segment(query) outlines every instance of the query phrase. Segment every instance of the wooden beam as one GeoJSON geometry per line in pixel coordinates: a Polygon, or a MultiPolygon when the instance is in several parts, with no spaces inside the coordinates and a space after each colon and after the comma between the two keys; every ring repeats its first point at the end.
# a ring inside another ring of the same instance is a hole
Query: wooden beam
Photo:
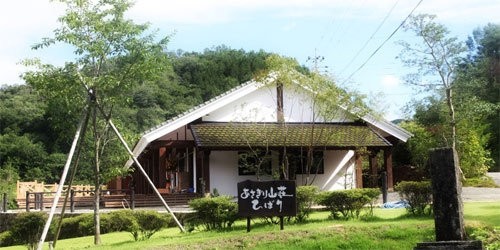
{"type": "Polygon", "coordinates": [[[371,151],[369,155],[369,159],[370,177],[370,187],[377,187],[378,185],[378,168],[377,155],[378,151],[371,151]]]}
{"type": "Polygon", "coordinates": [[[209,165],[210,159],[210,151],[203,151],[203,156],[202,165],[203,171],[202,176],[203,174],[203,179],[205,182],[205,190],[202,191],[205,193],[210,193],[211,188],[210,187],[210,163],[209,165]]]}
{"type": "Polygon", "coordinates": [[[363,179],[362,174],[363,176],[362,167],[362,158],[361,154],[357,153],[355,155],[355,166],[356,184],[356,188],[363,188],[363,179]]]}
{"type": "Polygon", "coordinates": [[[392,148],[388,148],[384,150],[384,164],[387,175],[387,187],[389,190],[393,190],[393,172],[392,153],[392,148]]]}

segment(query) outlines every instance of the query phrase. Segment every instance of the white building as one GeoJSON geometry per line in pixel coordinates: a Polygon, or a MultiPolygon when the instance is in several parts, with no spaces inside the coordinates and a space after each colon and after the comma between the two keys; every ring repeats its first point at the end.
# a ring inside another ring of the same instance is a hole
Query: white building
{"type": "MultiPolygon", "coordinates": [[[[392,189],[392,146],[399,141],[404,142],[412,135],[399,127],[385,120],[369,115],[354,115],[340,107],[327,118],[318,115],[313,93],[298,85],[284,86],[274,83],[265,84],[254,81],[249,81],[154,128],[144,134],[134,148],[133,152],[161,193],[193,192],[204,193],[217,189],[220,194],[236,195],[238,182],[246,180],[281,178],[296,179],[297,185],[312,184],[323,190],[346,189],[367,186],[362,184],[362,157],[367,156],[370,164],[369,179],[372,185],[376,184],[380,170],[385,170],[388,178],[388,186],[392,189]],[[384,152],[384,164],[379,168],[375,155],[379,152],[384,152]],[[306,164],[308,151],[313,156],[310,164],[306,164]],[[254,169],[259,162],[259,170],[254,169]]],[[[125,188],[133,184],[137,193],[152,193],[142,174],[136,173],[132,177],[115,182],[115,188],[125,188]]]]}

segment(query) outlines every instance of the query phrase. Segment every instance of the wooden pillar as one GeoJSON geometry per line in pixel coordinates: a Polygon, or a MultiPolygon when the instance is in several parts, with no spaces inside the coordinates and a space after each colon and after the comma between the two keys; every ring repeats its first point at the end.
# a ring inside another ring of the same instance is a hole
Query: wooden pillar
{"type": "Polygon", "coordinates": [[[377,187],[378,181],[378,168],[377,155],[378,151],[374,150],[372,150],[369,155],[369,159],[370,177],[370,187],[377,187]]]}
{"type": "Polygon", "coordinates": [[[393,190],[393,173],[392,154],[392,147],[385,149],[384,150],[384,165],[387,176],[387,186],[388,190],[393,190]]]}
{"type": "Polygon", "coordinates": [[[279,123],[283,123],[285,122],[284,115],[283,96],[283,84],[281,83],[277,83],[277,122],[279,123]]]}
{"type": "Polygon", "coordinates": [[[206,150],[208,151],[203,151],[203,158],[202,162],[203,172],[203,179],[205,183],[205,188],[204,192],[206,193],[210,193],[211,188],[210,187],[210,163],[209,165],[210,159],[210,151],[206,150]]]}
{"type": "Polygon", "coordinates": [[[363,188],[363,178],[362,173],[363,175],[362,168],[362,156],[358,153],[356,153],[355,156],[355,166],[356,184],[356,188],[363,188]]]}
{"type": "Polygon", "coordinates": [[[160,149],[159,147],[159,161],[158,165],[159,171],[159,183],[158,187],[161,188],[166,188],[166,178],[167,180],[166,173],[166,162],[167,150],[165,147],[161,147],[160,149]]]}

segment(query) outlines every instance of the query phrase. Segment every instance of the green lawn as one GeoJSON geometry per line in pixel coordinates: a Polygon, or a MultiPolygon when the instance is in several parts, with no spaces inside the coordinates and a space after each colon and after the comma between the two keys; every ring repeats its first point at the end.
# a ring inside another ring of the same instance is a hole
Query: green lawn
{"type": "MultiPolygon", "coordinates": [[[[433,218],[406,218],[404,209],[375,209],[376,220],[364,221],[354,220],[348,221],[328,220],[328,212],[313,212],[309,223],[303,224],[285,224],[285,230],[280,231],[278,225],[263,224],[259,218],[252,221],[252,229],[250,233],[246,233],[246,221],[242,220],[237,222],[231,230],[220,232],[195,231],[191,233],[182,233],[176,228],[169,228],[161,231],[153,236],[150,240],[135,242],[129,233],[122,232],[102,235],[102,245],[98,247],[93,246],[93,237],[84,237],[57,241],[57,249],[161,249],[235,249],[240,248],[263,249],[412,249],[417,242],[432,241],[434,237],[434,225],[433,218]]],[[[478,237],[489,237],[486,231],[500,230],[500,202],[482,203],[466,203],[464,208],[465,220],[468,230],[478,237]],[[482,230],[470,231],[471,226],[482,230]]],[[[27,249],[22,246],[4,248],[7,249],[27,249]]],[[[492,245],[494,249],[499,249],[500,245],[492,245]]]]}

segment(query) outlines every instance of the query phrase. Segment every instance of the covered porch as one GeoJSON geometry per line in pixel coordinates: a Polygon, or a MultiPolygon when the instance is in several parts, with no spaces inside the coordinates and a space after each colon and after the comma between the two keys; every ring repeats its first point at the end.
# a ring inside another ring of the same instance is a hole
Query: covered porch
{"type": "MultiPolygon", "coordinates": [[[[222,177],[216,158],[225,160],[233,168],[238,169],[238,153],[247,150],[260,150],[272,153],[274,161],[274,166],[282,166],[286,162],[285,158],[286,152],[300,152],[308,150],[327,152],[347,152],[348,162],[353,166],[354,178],[352,187],[358,188],[379,186],[380,174],[385,171],[387,178],[387,185],[388,189],[393,189],[392,158],[392,151],[393,143],[398,141],[394,138],[384,138],[379,132],[362,122],[356,123],[245,123],[203,122],[199,121],[190,123],[175,130],[150,143],[140,155],[138,159],[157,189],[163,194],[207,193],[221,185],[221,181],[233,182],[237,179],[250,177],[237,174],[222,177]],[[383,155],[383,161],[380,165],[380,155],[383,155]],[[363,165],[369,165],[368,169],[363,169],[363,165]]],[[[137,194],[152,194],[153,191],[141,174],[135,171],[132,175],[115,183],[116,188],[133,188],[137,194]]],[[[280,173],[279,178],[297,180],[300,175],[288,168],[286,173],[280,173]]],[[[326,152],[323,160],[327,161],[326,152]]],[[[332,161],[332,157],[328,157],[328,161],[332,161]]]]}

